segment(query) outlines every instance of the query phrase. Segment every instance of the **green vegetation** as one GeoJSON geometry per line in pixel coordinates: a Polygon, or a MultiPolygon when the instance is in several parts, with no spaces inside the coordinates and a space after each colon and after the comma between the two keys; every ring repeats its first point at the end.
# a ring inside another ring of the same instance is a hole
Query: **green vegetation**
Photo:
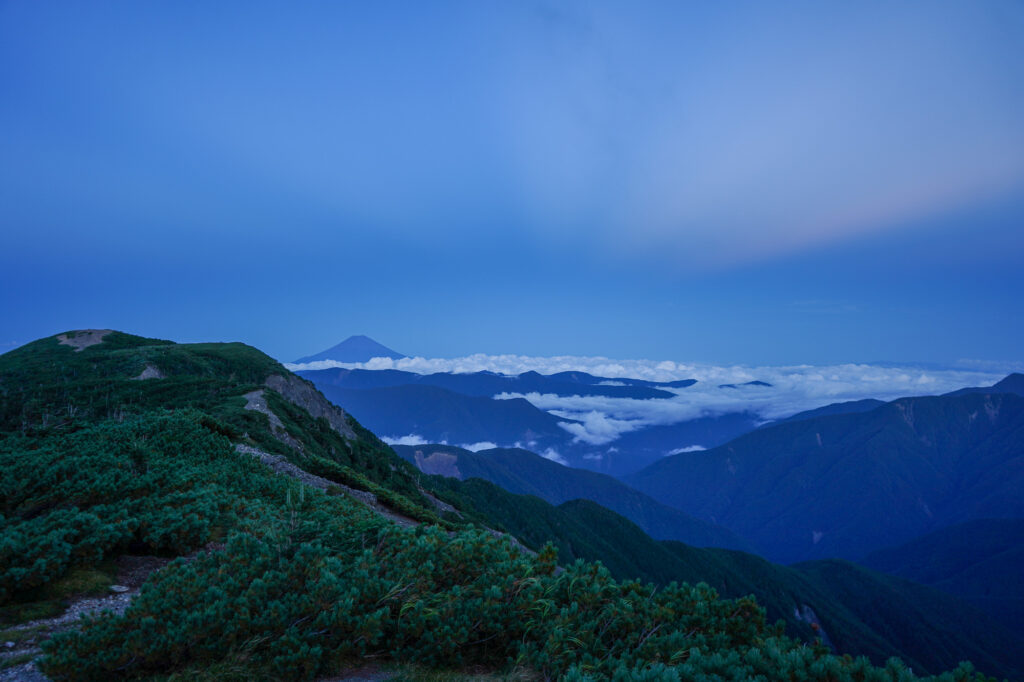
{"type": "MultiPolygon", "coordinates": [[[[34,579],[44,580],[62,565],[76,565],[139,541],[152,550],[190,551],[212,539],[218,526],[228,535],[224,549],[202,552],[191,562],[180,558],[152,577],[124,616],[103,615],[87,621],[81,630],[58,635],[44,645],[43,670],[60,679],[96,679],[114,674],[143,675],[243,661],[282,677],[309,678],[358,659],[407,661],[429,666],[526,666],[544,675],[628,677],[641,672],[653,680],[721,673],[738,679],[785,670],[833,670],[839,679],[911,679],[908,673],[893,677],[861,660],[839,658],[781,637],[752,600],[721,601],[708,586],[654,586],[614,580],[599,564],[577,563],[555,576],[555,551],[549,547],[533,558],[483,531],[465,530],[452,536],[436,527],[398,528],[353,502],[301,488],[242,455],[195,410],[145,416],[35,440],[35,450],[26,450],[27,438],[6,442],[2,461],[19,469],[20,480],[47,479],[59,452],[69,453],[73,466],[56,468],[50,495],[38,484],[26,485],[5,499],[5,537],[19,537],[27,547],[34,543],[24,526],[66,511],[93,519],[50,543],[61,562],[47,562],[34,579]],[[75,503],[26,520],[22,512],[60,499],[75,503]]],[[[969,679],[965,671],[943,679],[969,679]]],[[[18,571],[7,580],[28,578],[18,571]]]]}
{"type": "Polygon", "coordinates": [[[254,459],[234,454],[229,441],[210,427],[210,420],[196,410],[150,415],[121,423],[107,422],[71,433],[39,437],[15,436],[0,443],[0,480],[5,481],[0,499],[2,542],[0,549],[0,601],[53,583],[74,568],[95,566],[105,558],[132,549],[153,553],[185,554],[244,521],[247,507],[239,501],[241,494],[254,499],[279,491],[284,480],[274,488],[266,477],[253,475],[262,469],[254,459]]]}
{"type": "Polygon", "coordinates": [[[463,482],[441,477],[429,477],[425,483],[446,500],[487,526],[510,533],[530,548],[538,550],[547,542],[553,542],[558,548],[559,563],[568,564],[578,559],[602,562],[616,578],[638,578],[664,585],[677,579],[675,572],[678,568],[672,555],[628,520],[589,501],[575,500],[555,507],[536,497],[514,495],[482,479],[470,479],[463,482]]]}
{"type": "Polygon", "coordinates": [[[497,448],[475,452],[447,445],[398,446],[393,448],[398,455],[415,464],[417,453],[427,460],[438,453],[450,462],[449,477],[457,470],[459,479],[480,478],[491,482],[512,493],[539,497],[555,505],[578,499],[590,500],[629,519],[654,538],[679,541],[696,546],[714,546],[745,550],[750,549],[746,542],[723,527],[689,516],[678,510],[662,504],[608,475],[564,466],[523,449],[497,448]]]}
{"type": "Polygon", "coordinates": [[[245,394],[262,388],[271,375],[290,376],[288,370],[258,350],[240,343],[183,345],[112,332],[99,343],[79,351],[59,343],[56,337],[44,338],[0,356],[0,439],[16,434],[28,437],[44,436],[52,432],[69,433],[104,419],[119,420],[167,408],[192,408],[202,411],[227,437],[285,457],[307,470],[336,464],[360,475],[346,479],[335,466],[340,482],[361,487],[357,481],[367,481],[387,491],[381,495],[382,501],[404,512],[432,509],[415,482],[419,474],[414,467],[395,455],[383,442],[349,418],[349,425],[359,437],[347,440],[324,419],[314,419],[308,412],[271,390],[264,391],[268,406],[282,423],[283,431],[302,446],[299,452],[277,435],[264,414],[246,408],[245,394]],[[163,379],[135,380],[148,365],[159,370],[163,379]]]}
{"type": "Polygon", "coordinates": [[[820,560],[788,566],[777,565],[750,554],[718,549],[689,547],[677,542],[660,543],[679,558],[678,580],[707,582],[727,598],[755,593],[771,620],[785,618],[793,634],[810,640],[818,633],[794,616],[794,609],[812,608],[833,645],[840,651],[855,651],[881,662],[896,652],[916,670],[942,670],[968,658],[985,671],[995,671],[1012,678],[1020,678],[1024,670],[1019,638],[979,611],[931,588],[887,576],[843,560],[820,560]]]}
{"type": "Polygon", "coordinates": [[[1019,634],[1024,635],[1024,579],[1021,568],[1024,564],[1024,519],[981,519],[947,527],[917,539],[905,545],[875,552],[863,561],[871,568],[918,582],[957,596],[973,604],[1019,634]]]}
{"type": "MultiPolygon", "coordinates": [[[[262,387],[268,375],[287,371],[262,354],[237,344],[181,346],[112,334],[102,343],[77,352],[49,338],[0,357],[0,607],[26,603],[26,596],[102,589],[111,558],[128,552],[180,556],[149,578],[123,615],[101,614],[43,643],[42,669],[57,680],[157,677],[163,679],[306,679],[371,662],[434,670],[526,671],[543,678],[681,680],[805,679],[903,681],[918,679],[898,660],[874,668],[868,659],[843,656],[787,638],[751,598],[722,599],[706,583],[661,585],[617,579],[600,563],[573,562],[558,572],[556,558],[611,551],[611,542],[633,563],[613,566],[622,575],[649,562],[672,553],[626,521],[590,503],[567,503],[541,528],[546,502],[516,516],[511,495],[488,503],[476,482],[436,487],[448,501],[463,502],[467,521],[500,515],[540,550],[536,556],[522,553],[511,541],[465,525],[398,527],[347,496],[322,493],[279,475],[234,446],[251,443],[342,484],[360,483],[420,519],[436,520],[415,471],[352,421],[357,438],[345,440],[329,423],[267,389],[267,403],[295,444],[283,443],[265,415],[245,408],[244,394],[262,387]],[[167,377],[133,382],[148,362],[167,377]],[[552,536],[567,538],[562,550],[541,543],[552,536]],[[616,530],[593,531],[618,518],[616,530]],[[577,541],[588,528],[594,545],[577,541]]],[[[934,679],[948,682],[987,679],[963,665],[934,679]]]]}
{"type": "Polygon", "coordinates": [[[95,566],[83,566],[73,567],[64,575],[38,587],[19,591],[11,597],[10,602],[5,606],[0,607],[0,624],[11,623],[19,623],[56,616],[63,612],[71,599],[79,597],[105,594],[114,581],[115,570],[111,562],[103,561],[95,566]]]}
{"type": "Polygon", "coordinates": [[[971,660],[983,668],[1017,679],[1024,668],[1020,639],[974,609],[934,590],[885,576],[844,561],[817,561],[786,567],[744,552],[713,548],[696,548],[672,541],[656,542],[626,519],[590,501],[576,500],[554,507],[535,497],[513,495],[485,481],[474,479],[461,482],[435,476],[428,479],[431,489],[445,489],[444,497],[477,520],[511,533],[536,550],[549,539],[559,547],[559,562],[570,563],[578,559],[603,562],[616,579],[639,578],[663,585],[673,581],[708,584],[725,597],[737,598],[753,594],[766,610],[769,623],[784,619],[788,635],[810,642],[824,633],[840,652],[862,653],[880,665],[893,656],[900,656],[916,670],[941,671],[962,660],[971,660]],[[805,606],[810,607],[820,620],[821,631],[815,630],[801,615],[805,606]]]}

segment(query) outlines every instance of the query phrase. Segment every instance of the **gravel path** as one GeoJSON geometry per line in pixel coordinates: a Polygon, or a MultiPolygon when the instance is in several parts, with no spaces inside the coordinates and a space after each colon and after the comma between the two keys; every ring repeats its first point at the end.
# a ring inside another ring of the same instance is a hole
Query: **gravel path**
{"type": "MultiPolygon", "coordinates": [[[[132,588],[121,585],[114,585],[125,590],[101,597],[87,598],[73,602],[66,612],[54,618],[37,620],[7,629],[5,632],[30,633],[28,637],[16,643],[9,641],[0,641],[3,648],[0,658],[5,659],[27,655],[38,656],[42,653],[40,643],[54,634],[74,628],[80,616],[97,614],[103,611],[108,611],[118,614],[123,613],[130,603],[132,598],[138,591],[138,587],[132,588]]],[[[0,682],[37,682],[49,679],[36,669],[34,660],[0,671],[0,682]]]]}
{"type": "MultiPolygon", "coordinates": [[[[124,555],[116,559],[117,573],[109,594],[83,598],[73,601],[65,612],[53,618],[41,619],[3,629],[3,633],[20,641],[13,642],[0,635],[0,660],[31,655],[37,658],[42,652],[38,644],[54,634],[75,628],[81,616],[97,614],[105,610],[119,615],[124,612],[145,581],[151,574],[173,560],[166,557],[124,555]]],[[[0,671],[0,682],[39,682],[49,679],[36,669],[34,662],[29,661],[0,671]]],[[[199,551],[216,550],[218,545],[211,543],[199,551]]],[[[190,559],[198,555],[198,550],[185,558],[190,559]]]]}

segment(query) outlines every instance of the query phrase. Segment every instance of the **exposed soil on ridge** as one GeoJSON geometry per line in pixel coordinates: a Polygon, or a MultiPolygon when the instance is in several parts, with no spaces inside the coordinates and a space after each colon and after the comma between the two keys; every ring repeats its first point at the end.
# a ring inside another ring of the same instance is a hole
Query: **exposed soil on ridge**
{"type": "Polygon", "coordinates": [[[114,331],[109,329],[88,329],[68,332],[57,336],[58,342],[62,345],[67,345],[73,347],[77,353],[85,348],[102,343],[103,339],[114,331]]]}

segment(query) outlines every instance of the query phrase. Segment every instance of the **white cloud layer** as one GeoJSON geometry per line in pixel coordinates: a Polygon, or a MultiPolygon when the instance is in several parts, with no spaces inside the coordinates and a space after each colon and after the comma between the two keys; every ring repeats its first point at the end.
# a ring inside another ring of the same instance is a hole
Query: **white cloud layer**
{"type": "Polygon", "coordinates": [[[598,356],[542,356],[475,354],[456,358],[409,357],[397,359],[379,357],[363,363],[346,363],[330,360],[302,363],[284,363],[292,371],[339,368],[381,370],[390,369],[425,374],[442,372],[465,373],[488,371],[510,375],[531,371],[546,374],[568,371],[580,371],[612,379],[641,379],[655,381],[691,379],[710,384],[737,384],[757,380],[769,382],[777,387],[800,384],[817,386],[816,392],[838,395],[861,390],[888,388],[900,395],[928,393],[927,386],[935,386],[946,391],[969,385],[983,385],[997,381],[1011,371],[1023,371],[1024,365],[1016,362],[996,363],[963,360],[948,368],[860,364],[763,366],[734,365],[722,366],[666,360],[631,359],[621,360],[598,356]]]}
{"type": "MultiPolygon", "coordinates": [[[[967,386],[990,386],[1012,369],[965,363],[956,368],[942,368],[859,364],[770,366],[720,366],[664,360],[616,360],[604,357],[493,355],[478,354],[460,358],[376,358],[366,363],[318,362],[287,366],[291,369],[320,369],[336,367],[372,369],[396,369],[424,374],[438,372],[464,373],[485,371],[514,374],[530,371],[548,374],[565,371],[581,371],[614,379],[632,378],[659,381],[697,379],[697,385],[671,390],[673,398],[642,400],[596,396],[560,396],[534,393],[497,395],[501,399],[521,397],[558,417],[580,423],[564,422],[560,425],[578,441],[598,446],[613,442],[623,434],[649,426],[671,424],[702,417],[749,410],[768,421],[831,403],[869,398],[891,400],[899,397],[939,394],[967,386]],[[740,384],[756,380],[768,382],[773,386],[740,386],[736,388],[718,388],[722,384],[740,384]]],[[[415,434],[383,439],[387,442],[416,445],[426,442],[415,434]]],[[[493,443],[463,445],[468,449],[481,449],[493,443]]],[[[564,462],[557,452],[547,458],[564,462]]]]}
{"type": "Polygon", "coordinates": [[[671,450],[664,455],[666,456],[670,456],[678,454],[702,451],[707,449],[703,446],[699,445],[692,445],[689,446],[678,448],[671,450]]]}
{"type": "MultiPolygon", "coordinates": [[[[592,445],[601,445],[609,443],[615,440],[623,433],[633,430],[642,426],[640,422],[636,420],[617,419],[598,409],[594,409],[584,413],[576,414],[563,409],[549,409],[551,413],[565,418],[574,419],[583,423],[559,422],[559,426],[574,435],[574,440],[578,442],[582,441],[592,445]]],[[[534,397],[540,402],[544,402],[544,396],[532,392],[529,397],[510,394],[503,394],[494,397],[501,399],[516,397],[524,397],[536,406],[540,407],[539,403],[533,403],[534,397]]]]}
{"type": "Polygon", "coordinates": [[[547,374],[565,371],[583,371],[609,378],[628,378],[667,381],[683,378],[698,378],[692,375],[698,366],[670,361],[630,360],[616,360],[604,357],[559,356],[541,357],[509,354],[501,355],[476,354],[458,358],[437,358],[409,357],[398,359],[379,357],[363,363],[345,363],[332,360],[326,360],[307,363],[285,363],[286,367],[292,371],[340,368],[380,370],[391,369],[426,374],[441,372],[466,373],[489,371],[513,375],[531,371],[547,374]]]}
{"type": "Polygon", "coordinates": [[[381,436],[381,440],[390,445],[396,445],[415,446],[427,444],[431,442],[416,434],[409,434],[401,437],[391,436],[381,436]]]}
{"type": "Polygon", "coordinates": [[[538,454],[549,460],[565,466],[569,466],[569,462],[559,453],[553,448],[549,447],[544,451],[538,454]]]}
{"type": "Polygon", "coordinates": [[[488,449],[493,449],[498,447],[497,443],[486,441],[482,441],[470,444],[463,444],[458,447],[475,452],[488,449]]]}

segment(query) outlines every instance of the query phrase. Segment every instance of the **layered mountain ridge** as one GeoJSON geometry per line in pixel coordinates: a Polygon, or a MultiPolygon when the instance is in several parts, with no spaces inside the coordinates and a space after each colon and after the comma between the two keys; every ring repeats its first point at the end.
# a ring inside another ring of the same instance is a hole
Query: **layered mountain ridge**
{"type": "Polygon", "coordinates": [[[755,544],[766,556],[787,562],[832,556],[859,559],[874,550],[903,543],[943,526],[980,518],[1024,518],[1024,468],[1024,398],[1012,393],[971,393],[949,396],[900,399],[865,412],[822,416],[765,427],[710,451],[670,456],[625,480],[660,501],[702,518],[723,524],[755,544]]]}
{"type": "MultiPolygon", "coordinates": [[[[697,383],[693,378],[663,382],[624,378],[611,379],[574,370],[546,375],[531,371],[512,376],[488,372],[422,374],[390,369],[375,370],[332,368],[317,370],[299,369],[297,373],[315,384],[328,398],[349,406],[355,415],[374,431],[393,440],[414,436],[421,442],[449,443],[463,446],[485,441],[504,447],[524,447],[541,453],[550,449],[571,465],[615,475],[633,472],[682,447],[710,448],[756,428],[764,420],[747,410],[689,415],[669,424],[638,425],[606,442],[580,434],[587,430],[575,416],[568,416],[556,410],[538,408],[530,401],[539,396],[556,396],[560,398],[658,402],[668,400],[697,383]]],[[[750,382],[756,386],[767,386],[765,382],[750,382]]]]}
{"type": "Polygon", "coordinates": [[[677,540],[693,546],[751,550],[746,542],[727,529],[686,515],[630,488],[617,479],[603,474],[564,466],[523,449],[488,449],[475,452],[456,447],[439,445],[405,446],[397,445],[392,448],[404,459],[414,464],[424,473],[464,479],[477,478],[489,481],[514,494],[536,496],[554,505],[578,499],[587,499],[617,513],[635,523],[655,540],[677,540]]]}

